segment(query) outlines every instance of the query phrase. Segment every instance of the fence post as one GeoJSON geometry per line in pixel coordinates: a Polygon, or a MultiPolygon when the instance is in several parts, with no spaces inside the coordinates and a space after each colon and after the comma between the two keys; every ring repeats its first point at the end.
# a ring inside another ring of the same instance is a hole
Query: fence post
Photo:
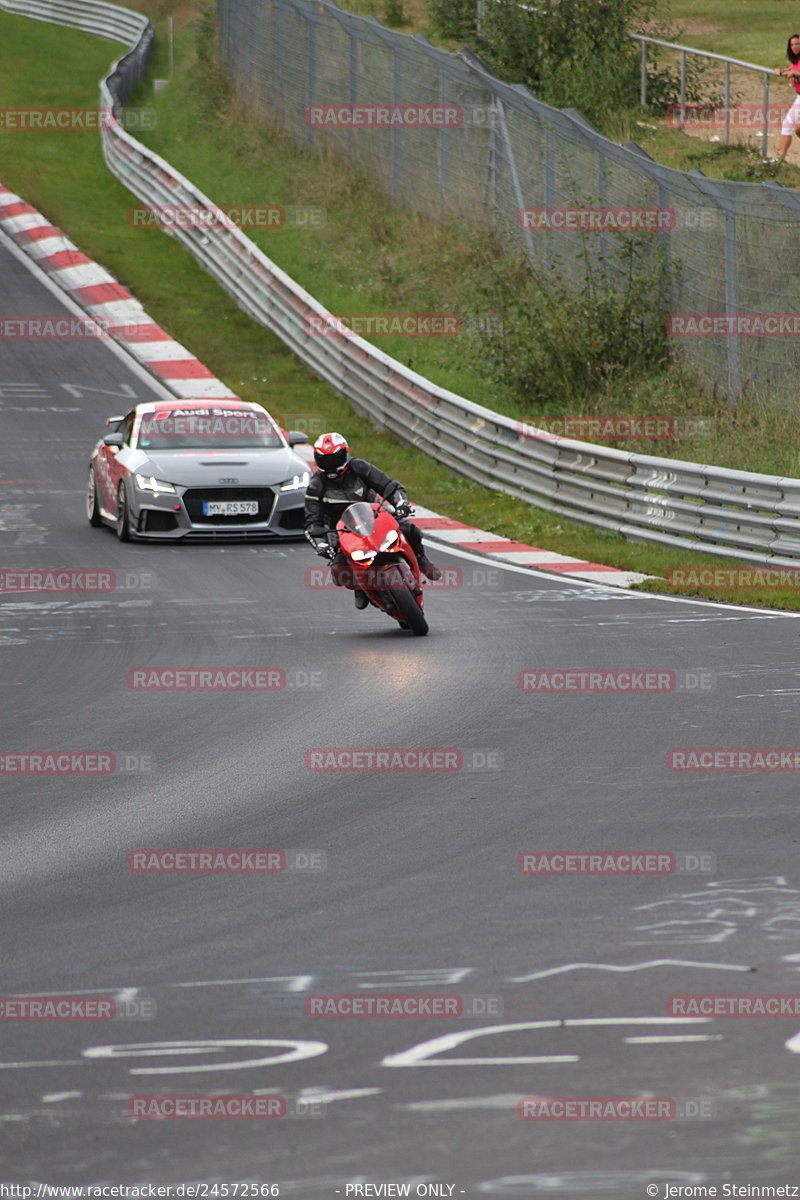
{"type": "MultiPolygon", "coordinates": [[[[281,67],[283,63],[284,49],[283,28],[284,8],[281,0],[274,0],[273,8],[274,12],[273,66],[270,83],[270,101],[275,106],[279,95],[279,87],[278,82],[281,78],[281,67]]],[[[285,124],[282,113],[281,125],[285,124]]]]}
{"type": "MultiPolygon", "coordinates": [[[[500,135],[505,151],[512,183],[512,187],[517,210],[515,225],[519,229],[519,215],[525,207],[515,159],[509,137],[505,119],[504,107],[502,102],[498,96],[496,102],[500,135]]],[[[530,230],[523,228],[523,239],[528,259],[535,264],[535,257],[530,230]]]]}
{"type": "Polygon", "coordinates": [[[770,75],[765,72],[764,77],[763,116],[764,121],[762,135],[762,158],[766,158],[768,150],[768,135],[769,101],[770,75]]]}
{"type": "MultiPolygon", "coordinates": [[[[552,126],[544,123],[544,198],[545,208],[549,210],[555,207],[555,158],[552,126]]],[[[552,231],[548,228],[544,234],[544,256],[543,265],[546,272],[550,269],[553,256],[552,251],[554,236],[552,231]]]]}
{"type": "MultiPolygon", "coordinates": [[[[358,40],[355,34],[353,25],[348,22],[349,54],[348,91],[348,102],[352,105],[357,104],[358,88],[358,40]]],[[[351,153],[354,145],[354,139],[357,135],[356,130],[351,128],[348,134],[348,143],[351,153]]]]}
{"type": "MultiPolygon", "coordinates": [[[[306,105],[314,104],[314,87],[316,80],[316,22],[311,18],[306,17],[307,39],[308,44],[307,67],[307,94],[306,105]]],[[[307,123],[307,140],[313,145],[314,137],[311,125],[307,123]]]]}
{"type": "MultiPolygon", "coordinates": [[[[447,183],[448,151],[448,145],[447,141],[448,131],[447,126],[443,123],[440,127],[438,133],[438,191],[440,204],[444,207],[447,183]]],[[[439,102],[442,108],[446,113],[449,91],[447,75],[443,71],[440,75],[440,95],[439,102]]]]}
{"type": "MultiPolygon", "coordinates": [[[[398,202],[398,191],[401,149],[401,134],[400,127],[394,123],[391,130],[391,135],[390,194],[393,201],[398,202]]],[[[394,44],[391,51],[392,55],[392,99],[393,105],[399,105],[401,101],[401,57],[396,46],[394,44]]]]}
{"type": "MultiPolygon", "coordinates": [[[[712,197],[725,215],[725,317],[735,317],[739,310],[736,227],[736,207],[726,195],[724,190],[700,171],[692,171],[688,173],[697,186],[712,197]]],[[[739,398],[741,386],[740,342],[738,333],[726,337],[727,353],[727,390],[729,403],[734,403],[739,398]]]]}
{"type": "Polygon", "coordinates": [[[725,93],[724,97],[725,109],[725,145],[729,144],[730,140],[730,104],[731,100],[730,81],[730,63],[726,61],[725,72],[725,93]]]}
{"type": "Polygon", "coordinates": [[[641,68],[640,91],[640,103],[642,107],[646,107],[647,97],[647,42],[643,37],[641,40],[641,68]]]}
{"type": "Polygon", "coordinates": [[[686,52],[682,48],[681,53],[680,82],[680,104],[681,120],[680,129],[684,132],[685,126],[686,83],[686,52]]]}

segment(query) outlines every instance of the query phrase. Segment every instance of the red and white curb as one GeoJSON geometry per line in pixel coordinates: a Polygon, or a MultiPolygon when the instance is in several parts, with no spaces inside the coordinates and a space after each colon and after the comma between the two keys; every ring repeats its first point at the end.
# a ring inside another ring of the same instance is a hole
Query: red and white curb
{"type": "MultiPolygon", "coordinates": [[[[91,318],[101,322],[108,335],[179,399],[239,399],[235,394],[186,348],[175,341],[149,317],[140,303],[109,272],[82,253],[59,228],[52,225],[44,215],[0,183],[0,228],[91,318]]],[[[488,531],[473,528],[422,507],[417,507],[415,521],[430,540],[486,555],[490,559],[569,575],[597,583],[626,587],[650,577],[580,560],[504,538],[488,531]]],[[[304,457],[310,458],[309,448],[297,447],[304,457]]]]}
{"type": "Polygon", "coordinates": [[[471,527],[422,507],[416,505],[414,521],[425,534],[427,540],[454,546],[464,550],[485,555],[490,559],[586,580],[599,584],[626,587],[652,577],[641,573],[621,570],[567,556],[499,536],[492,532],[471,527]]]}
{"type": "Polygon", "coordinates": [[[237,398],[234,393],[186,348],[175,341],[149,317],[139,302],[109,272],[82,253],[59,228],[55,227],[38,211],[0,183],[0,226],[31,259],[94,320],[98,321],[110,336],[178,398],[194,399],[237,398]]]}

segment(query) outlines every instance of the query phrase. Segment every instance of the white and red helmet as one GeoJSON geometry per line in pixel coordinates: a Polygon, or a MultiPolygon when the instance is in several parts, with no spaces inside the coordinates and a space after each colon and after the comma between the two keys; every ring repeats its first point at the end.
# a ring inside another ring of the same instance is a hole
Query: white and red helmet
{"type": "Polygon", "coordinates": [[[342,435],[336,432],[321,434],[314,445],[314,457],[319,470],[327,479],[334,480],[339,478],[347,471],[351,457],[348,443],[342,435]]]}

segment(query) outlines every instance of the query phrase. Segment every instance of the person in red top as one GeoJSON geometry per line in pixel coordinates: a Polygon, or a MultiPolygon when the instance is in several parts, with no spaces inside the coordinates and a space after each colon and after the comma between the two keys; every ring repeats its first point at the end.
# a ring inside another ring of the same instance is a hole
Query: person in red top
{"type": "Polygon", "coordinates": [[[787,46],[787,57],[791,65],[787,68],[776,68],[775,73],[791,79],[796,95],[794,102],[785,115],[781,128],[781,135],[778,162],[784,162],[791,143],[792,135],[800,124],[800,35],[794,34],[789,38],[787,46]]]}

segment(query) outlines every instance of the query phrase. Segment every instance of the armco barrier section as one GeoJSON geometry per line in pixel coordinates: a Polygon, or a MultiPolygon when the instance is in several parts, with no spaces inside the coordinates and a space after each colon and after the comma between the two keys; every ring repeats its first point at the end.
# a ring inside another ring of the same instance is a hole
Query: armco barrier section
{"type": "MultiPolygon", "coordinates": [[[[102,133],[105,158],[110,169],[133,194],[150,206],[190,205],[214,217],[215,227],[173,228],[172,233],[255,320],[277,334],[291,350],[375,423],[471,479],[564,516],[641,541],[718,554],[773,566],[800,567],[800,481],[630,453],[555,436],[505,417],[433,384],[353,334],[315,337],[309,319],[330,317],[325,308],[275,265],[201,191],[112,120],[102,133]]],[[[95,0],[73,4],[65,0],[0,0],[0,9],[71,25],[133,44],[131,52],[118,61],[101,85],[101,105],[107,107],[132,91],[144,71],[153,28],[142,17],[95,0]]]]}

